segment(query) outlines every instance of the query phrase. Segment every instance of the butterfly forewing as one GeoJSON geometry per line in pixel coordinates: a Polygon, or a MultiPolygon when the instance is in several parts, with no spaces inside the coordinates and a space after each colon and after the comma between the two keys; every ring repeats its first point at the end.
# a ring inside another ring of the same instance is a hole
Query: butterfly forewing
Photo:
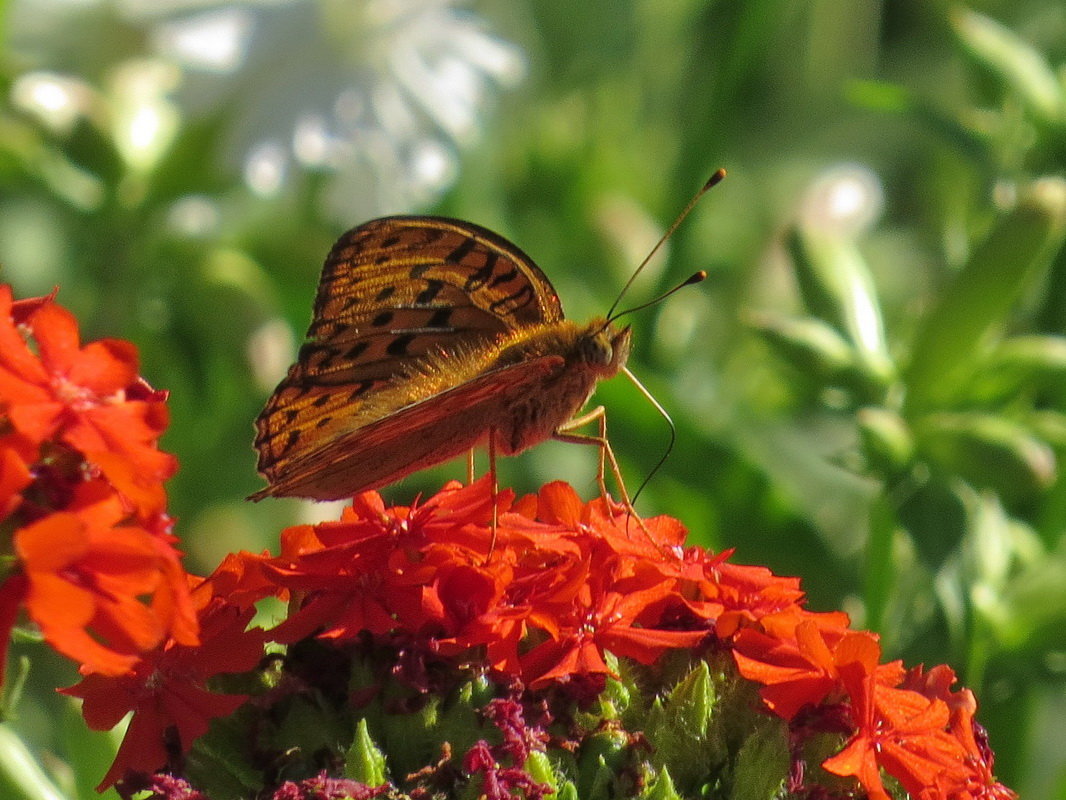
{"type": "Polygon", "coordinates": [[[301,463],[324,448],[343,431],[352,431],[391,411],[372,403],[364,409],[364,400],[407,372],[409,366],[431,352],[463,350],[522,327],[562,320],[559,301],[547,278],[524,252],[492,232],[469,223],[437,217],[401,216],[378,219],[355,228],[340,237],[326,260],[315,301],[313,318],[298,358],[256,422],[259,469],[273,484],[296,464],[314,480],[318,461],[301,463]]]}

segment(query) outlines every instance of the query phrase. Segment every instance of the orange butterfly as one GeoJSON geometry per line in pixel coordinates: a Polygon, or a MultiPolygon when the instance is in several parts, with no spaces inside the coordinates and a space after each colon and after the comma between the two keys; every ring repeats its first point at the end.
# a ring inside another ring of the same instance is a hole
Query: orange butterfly
{"type": "MultiPolygon", "coordinates": [[[[473,223],[432,216],[396,216],[370,221],[343,234],[325,261],[305,345],[257,420],[258,469],[270,485],[250,497],[255,501],[271,495],[334,500],[389,484],[414,471],[442,463],[488,441],[490,453],[517,454],[551,437],[597,442],[605,450],[605,440],[565,433],[599,381],[623,370],[630,347],[630,329],[601,316],[582,326],[564,318],[556,291],[537,265],[514,244],[473,223]]],[[[704,190],[725,175],[720,170],[704,190]]]]}

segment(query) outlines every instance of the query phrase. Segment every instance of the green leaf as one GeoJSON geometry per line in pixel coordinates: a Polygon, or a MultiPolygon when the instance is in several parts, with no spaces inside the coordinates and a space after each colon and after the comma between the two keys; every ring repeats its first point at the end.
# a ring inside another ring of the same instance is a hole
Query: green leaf
{"type": "Polygon", "coordinates": [[[1059,124],[1066,122],[1066,98],[1054,71],[1042,55],[1015,33],[989,17],[965,8],[956,8],[949,15],[950,24],[965,52],[1000,79],[1004,84],[1021,97],[1030,110],[1044,121],[1059,124]]]}
{"type": "Polygon", "coordinates": [[[961,120],[953,113],[922,98],[906,87],[892,83],[877,81],[850,81],[845,88],[846,98],[858,107],[882,113],[904,116],[920,123],[939,136],[954,149],[959,151],[981,165],[992,161],[992,138],[986,130],[961,120]]]}
{"type": "Polygon", "coordinates": [[[904,375],[907,387],[906,408],[911,412],[947,402],[974,370],[976,358],[1022,293],[1043,270],[1062,243],[1066,222],[1066,181],[1056,178],[1046,178],[1032,184],[1023,194],[1014,209],[1002,217],[986,239],[974,250],[970,258],[921,323],[911,349],[912,357],[904,375]]]}
{"type": "Polygon", "coordinates": [[[892,379],[894,368],[888,355],[879,301],[868,267],[852,241],[844,237],[795,227],[788,239],[803,299],[809,310],[832,326],[854,346],[859,368],[877,383],[886,384],[892,379]]]}
{"type": "Polygon", "coordinates": [[[968,395],[986,403],[1009,402],[1023,394],[1046,389],[1055,390],[1066,384],[1066,337],[1046,335],[1014,336],[1002,342],[982,359],[973,378],[973,385],[966,390],[968,395]]]}
{"type": "Polygon", "coordinates": [[[7,724],[0,724],[0,796],[8,800],[66,800],[64,795],[47,776],[22,739],[7,724]]]}
{"type": "Polygon", "coordinates": [[[882,495],[877,495],[871,504],[869,512],[869,533],[865,552],[864,597],[866,612],[865,625],[875,631],[883,633],[885,614],[895,582],[895,563],[893,557],[893,546],[899,523],[898,519],[888,500],[882,495]]]}

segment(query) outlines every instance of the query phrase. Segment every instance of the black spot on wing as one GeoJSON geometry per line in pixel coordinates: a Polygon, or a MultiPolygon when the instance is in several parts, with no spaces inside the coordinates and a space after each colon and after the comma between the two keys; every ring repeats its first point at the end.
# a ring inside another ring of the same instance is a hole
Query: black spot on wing
{"type": "Polygon", "coordinates": [[[286,441],[281,450],[282,453],[286,452],[292,448],[300,438],[301,434],[300,430],[289,430],[286,441]]]}
{"type": "Polygon", "coordinates": [[[364,380],[357,384],[356,386],[349,395],[349,402],[353,403],[356,401],[376,383],[372,380],[364,380]]]}
{"type": "Polygon", "coordinates": [[[490,310],[494,312],[513,312],[528,305],[534,298],[534,293],[531,287],[526,285],[510,295],[499,299],[490,304],[490,310]]]}
{"type": "Polygon", "coordinates": [[[344,355],[344,357],[349,360],[354,360],[360,357],[369,347],[369,342],[365,341],[356,342],[344,355]]]}
{"type": "Polygon", "coordinates": [[[426,323],[426,328],[445,328],[449,326],[450,321],[453,311],[451,308],[438,308],[426,323]]]}
{"type": "Polygon", "coordinates": [[[477,248],[478,244],[477,240],[471,237],[466,237],[461,244],[450,253],[445,256],[445,261],[455,264],[459,264],[477,248]]]}
{"type": "Polygon", "coordinates": [[[427,281],[426,288],[421,291],[414,300],[417,305],[430,305],[440,292],[444,285],[442,281],[435,279],[431,279],[427,281]]]}
{"type": "Polygon", "coordinates": [[[513,266],[510,270],[502,273],[493,278],[489,285],[490,289],[495,287],[513,280],[518,276],[518,271],[517,267],[513,266]]]}
{"type": "Polygon", "coordinates": [[[397,357],[407,355],[407,349],[411,343],[416,337],[414,334],[404,334],[398,336],[389,343],[385,350],[388,355],[397,357]]]}
{"type": "Polygon", "coordinates": [[[469,276],[463,288],[468,292],[479,289],[485,286],[491,278],[499,257],[496,253],[489,253],[484,265],[469,276]]]}

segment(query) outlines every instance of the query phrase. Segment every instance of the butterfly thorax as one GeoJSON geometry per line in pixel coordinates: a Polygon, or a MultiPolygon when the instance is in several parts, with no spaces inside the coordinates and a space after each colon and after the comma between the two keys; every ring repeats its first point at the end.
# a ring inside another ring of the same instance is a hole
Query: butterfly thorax
{"type": "Polygon", "coordinates": [[[497,427],[502,451],[507,454],[517,453],[549,438],[585,405],[599,380],[613,377],[624,367],[630,349],[630,331],[628,327],[618,329],[601,317],[583,325],[564,320],[513,333],[502,343],[494,368],[505,368],[511,364],[551,358],[557,365],[546,377],[537,391],[527,392],[510,399],[497,427]]]}

